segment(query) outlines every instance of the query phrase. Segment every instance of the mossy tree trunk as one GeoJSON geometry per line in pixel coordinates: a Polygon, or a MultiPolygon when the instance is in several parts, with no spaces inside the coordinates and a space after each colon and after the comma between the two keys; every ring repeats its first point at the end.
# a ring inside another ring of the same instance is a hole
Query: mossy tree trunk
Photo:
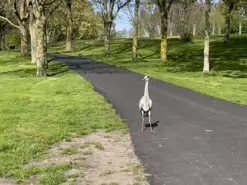
{"type": "Polygon", "coordinates": [[[133,39],[132,54],[132,59],[135,60],[138,58],[138,22],[139,12],[140,0],[136,0],[135,4],[135,8],[134,23],[134,30],[133,39]]]}
{"type": "Polygon", "coordinates": [[[31,30],[30,31],[32,47],[32,53],[36,52],[35,53],[35,57],[32,60],[33,64],[35,62],[37,66],[37,71],[36,76],[43,77],[41,76],[46,76],[47,60],[46,37],[46,33],[45,35],[46,29],[46,19],[44,7],[38,0],[33,0],[30,5],[31,22],[30,25],[31,30]]]}
{"type": "Polygon", "coordinates": [[[160,50],[161,60],[163,61],[167,61],[167,26],[168,28],[167,22],[168,24],[167,18],[167,14],[164,12],[162,12],[161,17],[161,52],[160,50]]]}
{"type": "Polygon", "coordinates": [[[33,64],[37,64],[36,58],[36,54],[37,40],[35,24],[35,20],[33,15],[30,15],[29,29],[30,33],[31,47],[31,63],[33,64]]]}
{"type": "Polygon", "coordinates": [[[26,25],[25,23],[20,25],[21,39],[21,54],[24,55],[28,55],[28,45],[29,47],[28,42],[28,30],[26,25]]]}
{"type": "Polygon", "coordinates": [[[110,48],[111,36],[111,32],[112,22],[111,20],[104,23],[104,33],[105,49],[105,54],[108,55],[110,54],[110,48]]]}
{"type": "Polygon", "coordinates": [[[168,1],[166,0],[157,0],[156,2],[159,9],[160,14],[161,18],[161,42],[160,55],[161,61],[167,61],[167,50],[168,52],[167,43],[167,37],[168,19],[168,14],[170,9],[173,2],[173,0],[168,1]]]}
{"type": "Polygon", "coordinates": [[[72,4],[72,0],[68,0],[66,1],[67,9],[67,31],[66,42],[66,46],[65,50],[69,52],[70,51],[72,51],[72,30],[73,26],[72,17],[72,12],[71,8],[72,4]]]}
{"type": "Polygon", "coordinates": [[[21,34],[21,54],[24,55],[28,55],[28,35],[28,17],[29,17],[27,9],[27,4],[26,0],[21,0],[19,1],[20,5],[19,14],[17,9],[17,5],[16,0],[14,4],[15,16],[19,25],[19,29],[21,34]]]}
{"type": "Polygon", "coordinates": [[[47,55],[47,42],[46,27],[46,23],[47,19],[60,5],[63,1],[59,0],[57,4],[51,8],[50,7],[48,12],[45,6],[49,6],[58,1],[53,1],[49,3],[45,4],[45,2],[38,0],[29,0],[30,21],[30,30],[32,49],[32,53],[36,55],[32,58],[32,62],[35,62],[37,66],[37,71],[36,75],[40,77],[46,76],[46,69],[48,68],[47,55]]]}

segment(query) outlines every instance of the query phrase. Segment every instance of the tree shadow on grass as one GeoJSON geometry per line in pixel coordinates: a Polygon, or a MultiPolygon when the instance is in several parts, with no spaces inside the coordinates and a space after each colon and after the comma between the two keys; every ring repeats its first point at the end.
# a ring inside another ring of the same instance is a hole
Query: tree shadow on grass
{"type": "MultiPolygon", "coordinates": [[[[0,75],[4,75],[17,76],[21,78],[34,77],[35,77],[36,73],[36,68],[31,65],[32,64],[28,65],[27,64],[26,68],[18,69],[10,71],[2,72],[1,71],[0,75]],[[29,69],[28,66],[31,66],[29,69]]],[[[65,65],[60,63],[53,63],[51,62],[52,60],[49,61],[49,66],[47,72],[47,77],[56,76],[60,76],[64,75],[69,72],[70,69],[65,65]]]]}
{"type": "MultiPolygon", "coordinates": [[[[210,59],[213,70],[224,74],[222,75],[226,77],[239,78],[245,78],[247,75],[247,56],[246,47],[247,37],[232,37],[232,43],[228,44],[223,43],[222,40],[215,40],[210,43],[210,59]]],[[[182,43],[181,41],[178,46],[177,40],[171,40],[169,44],[169,51],[168,55],[169,59],[169,62],[165,62],[159,65],[160,68],[165,67],[167,71],[174,73],[198,72],[201,72],[203,67],[203,44],[199,45],[195,43],[182,43]]],[[[146,61],[151,60],[148,62],[155,64],[157,61],[151,61],[157,59],[155,53],[154,54],[144,57],[146,61]]]]}
{"type": "Polygon", "coordinates": [[[21,78],[25,78],[34,76],[36,74],[36,70],[34,69],[25,68],[23,69],[19,69],[11,71],[1,72],[0,75],[6,75],[13,76],[17,76],[21,78]]]}

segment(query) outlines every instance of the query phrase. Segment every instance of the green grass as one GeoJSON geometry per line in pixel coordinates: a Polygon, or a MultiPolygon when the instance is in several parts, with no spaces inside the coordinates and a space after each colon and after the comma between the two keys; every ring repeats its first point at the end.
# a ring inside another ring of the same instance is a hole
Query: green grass
{"type": "Polygon", "coordinates": [[[134,165],[134,166],[122,169],[121,172],[144,172],[144,167],[142,165],[138,164],[139,165],[134,165]]]}
{"type": "MultiPolygon", "coordinates": [[[[35,77],[35,66],[30,64],[30,58],[20,56],[19,52],[5,52],[0,52],[0,128],[1,132],[0,137],[0,176],[11,176],[21,180],[27,176],[25,171],[22,166],[32,160],[43,157],[47,152],[51,145],[66,138],[70,138],[74,135],[84,135],[92,133],[97,129],[104,129],[108,130],[121,129],[125,130],[127,127],[115,113],[111,106],[106,102],[104,98],[95,92],[92,85],[60,63],[54,62],[49,63],[48,78],[39,78],[35,77]]],[[[60,171],[57,174],[56,169],[50,168],[48,173],[42,172],[40,177],[43,184],[59,184],[62,178],[60,171]],[[46,183],[51,179],[55,182],[46,183]]]]}
{"type": "Polygon", "coordinates": [[[65,148],[62,153],[63,154],[68,155],[72,155],[77,153],[77,149],[75,148],[65,148]]]}
{"type": "Polygon", "coordinates": [[[24,179],[30,176],[39,175],[38,181],[39,179],[39,184],[46,185],[56,185],[66,181],[66,180],[63,174],[64,171],[67,170],[71,169],[73,166],[69,163],[61,163],[56,165],[42,166],[31,166],[27,168],[21,170],[12,171],[12,173],[11,175],[15,176],[17,179],[17,183],[24,183],[28,181],[24,179]]]}
{"type": "MultiPolygon", "coordinates": [[[[74,41],[74,51],[65,54],[86,57],[127,69],[178,85],[184,87],[212,96],[222,99],[241,104],[247,104],[247,51],[247,38],[246,34],[241,36],[231,36],[231,43],[227,44],[223,43],[223,37],[215,37],[211,38],[210,49],[210,60],[213,64],[213,71],[208,74],[202,74],[203,62],[203,39],[196,38],[193,43],[183,43],[178,39],[168,39],[168,62],[161,62],[159,58],[160,54],[160,43],[159,39],[140,39],[139,60],[133,62],[131,58],[132,48],[132,39],[117,39],[112,41],[111,51],[111,55],[106,57],[104,54],[104,48],[103,41],[74,41]]],[[[50,48],[50,52],[64,53],[64,45],[60,43],[56,43],[50,48]]]]}

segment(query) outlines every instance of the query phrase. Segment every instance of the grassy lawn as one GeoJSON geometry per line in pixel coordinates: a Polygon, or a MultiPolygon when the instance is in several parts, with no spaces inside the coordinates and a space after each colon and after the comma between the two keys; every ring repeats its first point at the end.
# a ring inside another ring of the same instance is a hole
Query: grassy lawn
{"type": "MultiPolygon", "coordinates": [[[[241,104],[247,104],[247,53],[246,51],[247,35],[242,36],[231,36],[231,44],[223,44],[223,37],[217,37],[211,38],[210,49],[210,59],[213,63],[214,71],[207,74],[202,74],[203,56],[203,39],[196,39],[191,43],[181,43],[178,39],[174,38],[168,40],[168,44],[169,48],[168,53],[169,62],[163,63],[159,61],[160,45],[160,41],[157,39],[140,39],[139,60],[135,61],[131,60],[132,39],[121,39],[112,41],[111,55],[107,57],[104,56],[104,48],[103,41],[74,41],[74,51],[65,54],[86,57],[127,69],[137,72],[184,87],[191,89],[195,91],[222,99],[241,104]]],[[[57,43],[52,45],[49,52],[64,53],[64,43],[57,43]]]]}
{"type": "Polygon", "coordinates": [[[25,169],[21,166],[35,159],[40,158],[45,158],[48,150],[52,144],[61,140],[88,134],[93,132],[97,129],[115,130],[118,129],[126,129],[126,126],[115,113],[111,106],[107,103],[103,97],[94,92],[92,85],[60,63],[54,62],[49,63],[48,78],[39,78],[35,77],[35,66],[30,64],[30,58],[20,56],[19,52],[5,52],[0,52],[0,128],[1,132],[0,137],[0,177],[13,177],[21,181],[30,175],[39,174],[41,184],[51,185],[52,184],[57,185],[64,181],[63,171],[72,167],[71,164],[67,163],[39,168],[38,167],[25,169]]]}

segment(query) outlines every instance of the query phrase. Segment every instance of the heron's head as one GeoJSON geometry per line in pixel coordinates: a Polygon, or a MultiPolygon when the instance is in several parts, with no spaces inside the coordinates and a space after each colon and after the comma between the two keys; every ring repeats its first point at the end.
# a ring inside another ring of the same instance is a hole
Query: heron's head
{"type": "Polygon", "coordinates": [[[148,76],[145,76],[142,80],[148,81],[149,80],[148,76]]]}

